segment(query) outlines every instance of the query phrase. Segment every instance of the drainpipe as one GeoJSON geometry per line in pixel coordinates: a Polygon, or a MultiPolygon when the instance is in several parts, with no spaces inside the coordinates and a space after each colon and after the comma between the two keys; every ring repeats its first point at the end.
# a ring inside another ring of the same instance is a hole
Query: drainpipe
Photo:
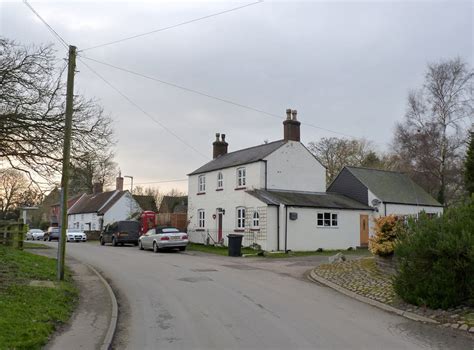
{"type": "Polygon", "coordinates": [[[386,216],[387,215],[386,204],[384,201],[384,216],[386,216]]]}
{"type": "Polygon", "coordinates": [[[288,208],[285,204],[285,253],[288,253],[287,244],[288,225],[288,208]]]}
{"type": "Polygon", "coordinates": [[[280,249],[280,206],[275,207],[277,208],[277,251],[281,250],[280,249]]]}
{"type": "Polygon", "coordinates": [[[264,189],[267,190],[267,160],[263,160],[265,169],[264,174],[265,178],[264,179],[264,189]]]}

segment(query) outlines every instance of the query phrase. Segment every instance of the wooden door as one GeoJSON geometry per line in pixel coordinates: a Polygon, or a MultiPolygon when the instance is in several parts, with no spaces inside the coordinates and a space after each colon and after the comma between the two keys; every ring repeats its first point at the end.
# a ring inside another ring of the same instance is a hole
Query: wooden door
{"type": "Polygon", "coordinates": [[[224,213],[220,212],[218,214],[218,236],[217,238],[219,243],[221,241],[222,237],[222,228],[223,214],[224,213]]]}
{"type": "Polygon", "coordinates": [[[369,236],[369,230],[368,219],[368,215],[360,215],[360,246],[361,246],[365,247],[368,246],[369,236]]]}

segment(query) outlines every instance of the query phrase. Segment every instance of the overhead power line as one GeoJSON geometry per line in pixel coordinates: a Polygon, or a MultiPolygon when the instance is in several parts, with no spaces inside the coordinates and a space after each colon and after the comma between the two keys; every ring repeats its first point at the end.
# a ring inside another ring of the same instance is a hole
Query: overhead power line
{"type": "Polygon", "coordinates": [[[136,108],[153,121],[178,140],[188,147],[208,160],[210,158],[207,156],[185,140],[170,129],[164,124],[155,118],[125,94],[106,79],[89,65],[79,58],[79,61],[83,64],[93,73],[98,77],[105,83],[114,90],[127,101],[136,108]]]}
{"type": "Polygon", "coordinates": [[[69,46],[68,44],[46,21],[42,17],[27,1],[28,0],[23,0],[24,4],[32,11],[49,30],[56,39],[57,39],[67,50],[69,46]]]}
{"type": "Polygon", "coordinates": [[[175,28],[184,25],[196,22],[231,12],[261,3],[264,0],[260,0],[255,2],[244,5],[226,10],[215,13],[201,17],[186,21],[175,24],[170,26],[159,28],[154,30],[124,38],[108,42],[94,46],[81,50],[82,51],[86,51],[98,48],[115,44],[126,41],[145,36],[153,34],[159,32],[175,28]]]}
{"type": "MultiPolygon", "coordinates": [[[[188,92],[202,96],[249,110],[263,114],[267,116],[280,119],[280,120],[285,118],[280,115],[265,111],[261,109],[246,105],[227,99],[216,96],[200,91],[183,86],[157,78],[133,71],[129,69],[121,67],[105,62],[97,60],[95,59],[81,55],[79,56],[83,58],[97,63],[103,65],[146,79],[150,80],[182,90],[188,92]]],[[[302,124],[313,128],[332,133],[351,138],[359,139],[361,137],[358,137],[344,133],[329,129],[312,124],[311,123],[301,122],[302,124]]]]}

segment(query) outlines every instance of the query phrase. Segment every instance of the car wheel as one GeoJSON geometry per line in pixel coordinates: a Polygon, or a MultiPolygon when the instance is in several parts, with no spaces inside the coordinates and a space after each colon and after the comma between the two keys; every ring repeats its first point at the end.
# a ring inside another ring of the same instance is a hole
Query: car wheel
{"type": "Polygon", "coordinates": [[[179,247],[179,251],[185,251],[186,249],[185,245],[184,247],[179,247]]]}
{"type": "Polygon", "coordinates": [[[51,237],[48,237],[48,241],[52,241],[51,237]]]}
{"type": "Polygon", "coordinates": [[[118,245],[117,241],[115,237],[113,237],[112,240],[112,244],[113,246],[117,246],[118,245]]]}
{"type": "Polygon", "coordinates": [[[138,242],[138,246],[139,250],[144,250],[141,240],[138,242]]]}
{"type": "Polygon", "coordinates": [[[101,236],[100,239],[100,245],[104,246],[105,244],[104,238],[101,236]]]}
{"type": "Polygon", "coordinates": [[[153,242],[153,251],[154,253],[158,253],[159,251],[159,250],[158,246],[156,242],[153,242]]]}

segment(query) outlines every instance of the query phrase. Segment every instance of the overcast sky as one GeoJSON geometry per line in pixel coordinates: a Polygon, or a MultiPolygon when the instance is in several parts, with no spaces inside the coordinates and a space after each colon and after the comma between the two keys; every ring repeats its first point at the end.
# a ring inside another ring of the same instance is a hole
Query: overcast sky
{"type": "MultiPolygon", "coordinates": [[[[284,116],[286,108],[297,109],[301,121],[345,134],[370,139],[381,150],[386,150],[391,139],[395,123],[403,118],[408,91],[422,84],[427,63],[458,56],[473,65],[473,1],[382,1],[267,1],[225,14],[128,41],[87,51],[83,55],[150,76],[268,112],[284,116]]],[[[116,157],[123,174],[133,176],[136,184],[186,178],[186,174],[208,161],[212,155],[212,143],[216,132],[226,133],[230,151],[279,139],[283,136],[282,120],[145,79],[92,62],[87,63],[153,117],[198,151],[193,150],[128,102],[78,62],[75,92],[99,99],[105,110],[113,119],[117,142],[116,157]]],[[[32,5],[67,42],[82,49],[190,20],[254,2],[204,1],[30,1],[32,5]]],[[[26,44],[57,43],[47,29],[22,2],[18,1],[1,1],[0,33],[4,36],[26,44]]],[[[322,137],[341,136],[302,124],[302,141],[306,144],[322,137]]],[[[173,188],[188,190],[185,182],[146,185],[157,186],[164,191],[173,188]]],[[[58,57],[66,57],[64,49],[57,44],[58,57]]]]}

